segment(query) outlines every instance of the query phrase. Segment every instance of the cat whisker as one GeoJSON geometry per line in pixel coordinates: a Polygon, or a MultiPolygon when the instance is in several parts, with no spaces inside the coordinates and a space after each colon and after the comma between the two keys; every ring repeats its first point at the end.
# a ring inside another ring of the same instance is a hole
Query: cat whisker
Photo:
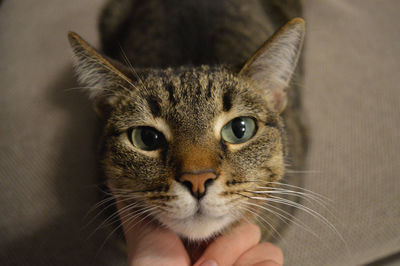
{"type": "Polygon", "coordinates": [[[322,222],[323,223],[327,226],[335,233],[340,237],[343,242],[345,242],[343,237],[334,225],[327,219],[322,215],[316,211],[308,207],[293,201],[286,199],[274,196],[269,196],[271,197],[249,197],[252,199],[266,201],[272,202],[279,203],[293,207],[303,211],[322,222]]]}
{"type": "MultiPolygon", "coordinates": [[[[283,239],[281,235],[275,227],[268,221],[267,222],[267,217],[264,217],[259,214],[253,210],[249,206],[241,205],[240,207],[244,209],[255,216],[257,220],[258,220],[263,224],[268,226],[274,233],[275,234],[280,238],[278,239],[283,239]]],[[[241,203],[243,204],[247,203],[245,202],[241,203]]]]}
{"type": "Polygon", "coordinates": [[[296,186],[279,182],[275,182],[262,180],[245,180],[247,181],[243,181],[243,183],[260,183],[268,185],[268,184],[275,185],[273,186],[256,186],[257,189],[268,190],[279,190],[284,189],[286,193],[287,192],[291,192],[311,198],[314,198],[314,200],[322,202],[325,204],[329,204],[333,202],[332,201],[331,199],[325,196],[309,190],[296,186]],[[289,188],[293,188],[300,191],[297,191],[289,189],[289,188]]]}
{"type": "Polygon", "coordinates": [[[251,191],[247,190],[244,192],[251,193],[257,195],[271,195],[276,194],[280,195],[293,196],[301,199],[311,204],[314,202],[315,202],[320,205],[321,205],[326,208],[326,206],[322,203],[320,202],[316,199],[301,195],[298,194],[294,192],[287,192],[279,190],[277,191],[273,190],[263,191],[251,191]]]}
{"type": "Polygon", "coordinates": [[[111,191],[116,192],[123,192],[132,194],[134,193],[138,193],[157,192],[160,190],[160,187],[158,187],[156,188],[140,190],[124,189],[119,188],[115,188],[111,191]]]}
{"type": "Polygon", "coordinates": [[[127,228],[126,231],[127,232],[133,228],[138,224],[153,214],[154,214],[152,211],[158,208],[156,207],[146,207],[148,208],[140,209],[140,212],[135,212],[133,216],[132,213],[127,214],[121,219],[125,219],[125,221],[120,223],[116,228],[111,231],[101,245],[97,254],[103,249],[106,243],[113,234],[119,229],[125,225],[130,223],[136,219],[137,218],[146,213],[148,213],[148,214],[137,221],[132,225],[127,228]],[[126,218],[128,215],[132,215],[131,217],[126,218]]]}
{"type": "Polygon", "coordinates": [[[143,89],[146,89],[146,87],[143,81],[138,74],[129,60],[121,45],[119,43],[120,50],[121,50],[124,61],[126,62],[132,71],[135,75],[136,77],[141,83],[143,87],[143,89]]]}
{"type": "Polygon", "coordinates": [[[288,212],[283,210],[276,206],[271,205],[266,202],[263,202],[263,205],[256,204],[251,202],[247,202],[246,204],[256,206],[273,214],[286,224],[288,225],[289,223],[290,222],[302,229],[306,231],[316,237],[319,238],[317,234],[310,228],[299,219],[293,215],[288,212]]]}
{"type": "MultiPolygon", "coordinates": [[[[255,203],[249,202],[244,202],[245,204],[249,204],[260,208],[269,212],[270,212],[275,215],[286,224],[288,224],[288,222],[291,222],[296,225],[315,236],[317,236],[312,230],[301,221],[293,215],[284,210],[283,210],[276,206],[271,205],[266,202],[263,202],[264,205],[268,205],[269,208],[266,207],[255,203]],[[269,209],[271,208],[276,210],[276,211],[269,209]]],[[[236,194],[247,197],[248,196],[246,196],[239,193],[236,194]]],[[[248,198],[252,199],[252,197],[248,197],[248,198]]]]}
{"type": "Polygon", "coordinates": [[[136,216],[127,223],[129,223],[134,219],[135,219],[141,215],[142,215],[147,212],[148,212],[148,214],[140,219],[140,220],[133,224],[129,226],[126,230],[126,232],[128,232],[133,229],[137,225],[146,219],[150,217],[153,218],[144,225],[148,224],[151,220],[154,220],[154,216],[160,212],[157,206],[154,206],[143,210],[140,214],[136,216]],[[156,211],[156,212],[154,211],[155,209],[156,211]]]}
{"type": "Polygon", "coordinates": [[[286,169],[285,172],[289,174],[321,174],[322,172],[323,171],[315,170],[294,170],[286,169]]]}
{"type": "MultiPolygon", "coordinates": [[[[119,220],[119,216],[120,216],[127,212],[132,210],[134,208],[140,207],[140,206],[142,203],[138,201],[134,202],[125,206],[119,210],[117,210],[108,217],[91,233],[88,238],[89,238],[96,232],[100,229],[100,228],[105,227],[109,224],[113,224],[114,222],[119,220]]],[[[125,201],[132,200],[132,198],[127,198],[129,199],[125,199],[125,201]]]]}
{"type": "Polygon", "coordinates": [[[311,204],[316,204],[320,206],[326,211],[333,217],[337,216],[333,213],[334,209],[332,202],[328,202],[323,198],[304,192],[294,191],[286,189],[278,188],[274,187],[276,188],[268,188],[267,190],[255,191],[248,191],[246,192],[257,194],[272,194],[294,196],[302,199],[311,204]]]}
{"type": "MultiPolygon", "coordinates": [[[[118,198],[119,202],[124,202],[134,200],[138,200],[143,199],[144,195],[138,195],[138,193],[148,192],[150,190],[140,190],[134,191],[127,189],[113,189],[113,192],[107,192],[102,190],[104,194],[108,195],[110,196],[99,202],[92,207],[85,216],[84,219],[86,219],[89,214],[95,210],[99,208],[105,204],[110,203],[109,205],[105,207],[92,218],[83,228],[87,227],[89,225],[100,215],[105,211],[112,206],[117,204],[113,200],[118,198]]],[[[111,215],[101,223],[99,227],[95,231],[104,226],[111,220],[117,217],[118,212],[111,215]]],[[[129,207],[134,207],[131,205],[127,205],[122,208],[119,212],[120,215],[124,213],[129,207]]]]}
{"type": "MultiPolygon", "coordinates": [[[[268,184],[277,185],[284,188],[285,187],[294,188],[301,191],[306,192],[315,196],[319,198],[321,198],[327,201],[331,202],[333,201],[329,198],[323,195],[319,194],[315,192],[298,186],[287,184],[279,182],[267,181],[263,181],[264,184],[268,184]]],[[[266,189],[270,189],[271,187],[258,186],[258,188],[266,189]]],[[[256,182],[263,182],[261,181],[253,181],[256,182]]]]}
{"type": "Polygon", "coordinates": [[[315,202],[320,205],[326,208],[325,204],[329,204],[324,199],[309,193],[296,191],[277,187],[272,187],[267,189],[265,188],[260,188],[263,190],[259,190],[251,191],[247,190],[246,192],[257,194],[278,194],[295,196],[299,198],[303,199],[310,203],[315,202]]]}
{"type": "MultiPolygon", "coordinates": [[[[106,208],[107,210],[110,206],[114,205],[112,201],[114,200],[114,198],[113,196],[109,196],[95,204],[94,206],[89,209],[87,213],[83,218],[83,220],[86,220],[89,214],[99,208],[103,205],[109,203],[110,203],[110,204],[103,209],[100,213],[102,213],[106,208]],[[111,203],[109,202],[111,201],[111,203]]],[[[89,225],[91,222],[91,221],[98,217],[99,214],[97,214],[90,222],[89,220],[89,225]]],[[[86,224],[85,228],[87,226],[86,224]]]]}
{"type": "MultiPolygon", "coordinates": [[[[133,198],[131,197],[126,198],[122,199],[120,197],[113,195],[99,202],[92,207],[85,216],[84,219],[86,219],[89,214],[95,210],[99,208],[103,205],[109,203],[106,207],[105,207],[92,218],[83,228],[85,228],[88,226],[98,217],[105,211],[111,207],[116,205],[115,199],[116,198],[118,198],[119,202],[124,202],[132,200],[133,198]],[[110,202],[111,200],[111,204],[110,202]]],[[[134,198],[136,199],[138,199],[138,197],[134,198]]]]}

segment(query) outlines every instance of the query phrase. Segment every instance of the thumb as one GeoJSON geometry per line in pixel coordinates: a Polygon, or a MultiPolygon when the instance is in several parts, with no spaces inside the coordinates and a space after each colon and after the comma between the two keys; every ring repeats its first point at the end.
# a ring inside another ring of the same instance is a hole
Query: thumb
{"type": "MultiPolygon", "coordinates": [[[[121,215],[121,211],[120,217],[123,227],[127,244],[128,258],[128,266],[135,265],[135,266],[150,265],[170,265],[185,266],[190,265],[190,260],[182,242],[178,236],[171,231],[141,217],[135,218],[132,217],[128,214],[121,215]]],[[[119,211],[125,206],[116,198],[116,204],[119,211]]]]}

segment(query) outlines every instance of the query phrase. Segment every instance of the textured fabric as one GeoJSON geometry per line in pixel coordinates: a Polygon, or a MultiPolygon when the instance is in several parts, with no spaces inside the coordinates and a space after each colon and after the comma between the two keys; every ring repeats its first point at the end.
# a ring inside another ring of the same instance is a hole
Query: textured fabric
{"type": "Polygon", "coordinates": [[[93,43],[97,42],[96,23],[101,1],[78,1],[72,2],[56,0],[52,1],[4,1],[0,7],[0,79],[1,85],[0,110],[0,186],[2,190],[0,194],[0,265],[119,265],[123,265],[125,261],[123,253],[108,240],[103,248],[101,246],[109,234],[103,231],[90,235],[100,223],[92,222],[87,228],[83,227],[91,220],[83,218],[90,208],[98,199],[98,190],[94,187],[97,181],[95,167],[95,118],[89,102],[83,93],[77,89],[71,63],[71,53],[67,37],[68,30],[77,30],[93,43]]]}
{"type": "MultiPolygon", "coordinates": [[[[324,220],[302,211],[296,211],[297,223],[292,223],[282,234],[277,243],[284,249],[286,265],[360,265],[384,258],[400,251],[400,116],[400,49],[400,25],[398,17],[400,6],[397,0],[376,1],[372,0],[306,0],[305,7],[307,26],[307,42],[305,52],[306,79],[304,85],[304,102],[309,120],[311,145],[309,155],[309,171],[305,177],[305,188],[328,197],[327,208],[305,201],[301,203],[324,216],[337,229],[332,229],[324,220]]],[[[101,230],[91,234],[100,223],[96,221],[84,227],[89,221],[83,218],[98,199],[95,159],[95,117],[89,102],[77,88],[71,66],[71,55],[66,36],[67,30],[76,30],[92,44],[97,44],[97,17],[104,1],[76,0],[38,0],[34,1],[4,1],[0,7],[0,122],[0,211],[0,265],[124,265],[124,255],[108,232],[101,230]]]]}
{"type": "Polygon", "coordinates": [[[336,1],[307,0],[305,8],[308,25],[308,37],[305,57],[307,74],[304,86],[305,92],[304,101],[309,119],[311,146],[309,156],[309,169],[315,171],[307,175],[305,182],[306,188],[326,196],[332,200],[332,204],[327,206],[332,213],[318,205],[314,207],[304,202],[332,222],[343,237],[344,241],[324,223],[302,211],[298,212],[297,218],[309,227],[319,238],[313,236],[305,230],[293,225],[283,237],[282,247],[287,255],[287,265],[319,265],[360,265],[397,252],[400,248],[400,133],[400,81],[399,77],[400,61],[400,25],[398,17],[400,6],[398,1],[336,1]]]}

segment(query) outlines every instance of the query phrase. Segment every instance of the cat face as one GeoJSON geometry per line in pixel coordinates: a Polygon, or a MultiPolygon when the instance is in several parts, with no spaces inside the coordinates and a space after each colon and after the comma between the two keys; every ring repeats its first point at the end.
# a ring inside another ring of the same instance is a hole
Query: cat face
{"type": "Polygon", "coordinates": [[[102,166],[111,184],[115,191],[130,191],[125,196],[132,195],[135,202],[145,209],[149,208],[149,214],[181,235],[194,239],[205,238],[218,232],[241,217],[248,216],[246,192],[256,190],[257,186],[279,179],[283,173],[283,134],[282,124],[277,113],[269,110],[265,101],[257,92],[251,83],[221,67],[204,67],[141,71],[140,78],[128,91],[122,90],[113,103],[113,108],[106,124],[102,160],[102,166]]]}
{"type": "Polygon", "coordinates": [[[285,106],[285,91],[296,64],[304,35],[304,22],[299,18],[290,22],[261,47],[239,72],[232,71],[228,67],[218,66],[181,67],[174,69],[133,69],[104,58],[74,33],[69,35],[77,60],[75,65],[81,81],[91,87],[90,92],[105,123],[102,141],[101,166],[115,196],[128,207],[119,214],[153,218],[182,236],[194,240],[207,239],[243,219],[251,219],[257,211],[253,208],[255,199],[250,199],[249,194],[261,186],[267,186],[284,175],[284,145],[285,135],[279,114],[285,106]]]}

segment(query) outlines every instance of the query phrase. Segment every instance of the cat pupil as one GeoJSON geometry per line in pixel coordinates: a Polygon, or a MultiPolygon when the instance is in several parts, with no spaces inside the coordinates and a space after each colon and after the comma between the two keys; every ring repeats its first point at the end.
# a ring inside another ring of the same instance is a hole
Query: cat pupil
{"type": "Polygon", "coordinates": [[[242,118],[238,117],[239,118],[235,118],[232,122],[232,130],[235,136],[239,139],[243,137],[245,135],[246,129],[245,121],[242,118]]]}
{"type": "Polygon", "coordinates": [[[141,137],[144,144],[150,148],[154,148],[160,145],[160,137],[159,133],[154,130],[148,128],[144,128],[141,132],[141,137]]]}

